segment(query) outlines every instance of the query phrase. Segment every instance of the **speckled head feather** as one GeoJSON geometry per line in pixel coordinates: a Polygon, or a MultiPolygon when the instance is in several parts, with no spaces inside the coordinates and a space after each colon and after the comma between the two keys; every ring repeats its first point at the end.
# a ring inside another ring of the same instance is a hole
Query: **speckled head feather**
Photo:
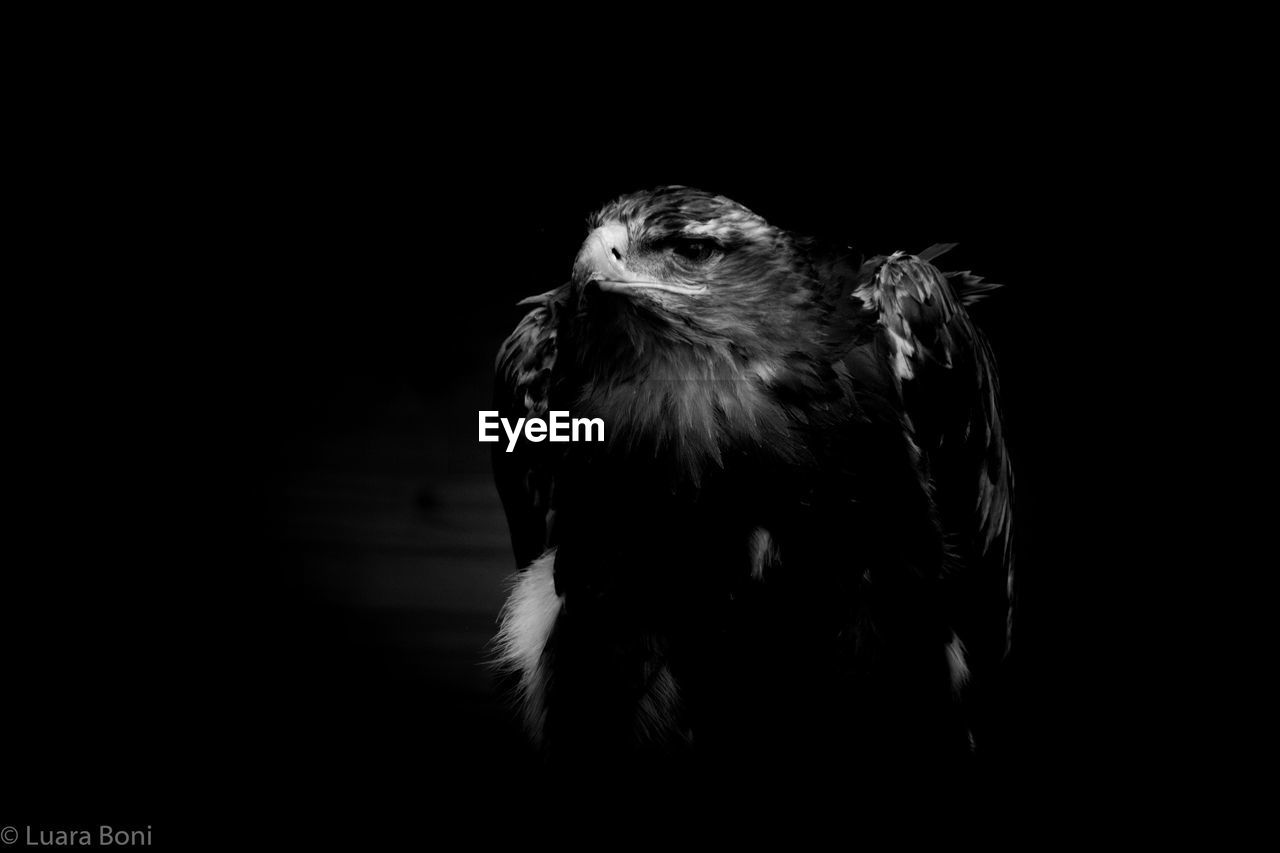
{"type": "Polygon", "coordinates": [[[765,237],[779,237],[783,233],[768,224],[763,218],[744,206],[726,197],[684,186],[672,185],[622,196],[603,206],[588,218],[588,229],[593,230],[613,220],[636,229],[632,234],[636,237],[646,236],[657,239],[679,235],[712,238],[727,244],[765,237]]]}

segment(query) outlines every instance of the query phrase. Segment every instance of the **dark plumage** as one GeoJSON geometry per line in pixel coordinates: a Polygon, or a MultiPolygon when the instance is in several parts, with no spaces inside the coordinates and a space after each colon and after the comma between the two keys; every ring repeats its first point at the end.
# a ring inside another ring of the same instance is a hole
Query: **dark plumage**
{"type": "Polygon", "coordinates": [[[585,761],[648,754],[797,757],[840,750],[873,762],[962,755],[983,742],[983,703],[966,701],[988,685],[1006,649],[1011,577],[1011,474],[1002,434],[997,376],[988,344],[964,308],[992,287],[968,273],[942,274],[930,263],[950,246],[862,261],[776,228],[732,200],[689,188],[669,187],[624,197],[597,211],[569,282],[539,297],[497,356],[497,409],[510,420],[556,410],[605,419],[605,443],[520,443],[511,454],[495,448],[495,471],[520,569],[498,640],[503,662],[514,674],[531,734],[554,756],[585,761]]]}

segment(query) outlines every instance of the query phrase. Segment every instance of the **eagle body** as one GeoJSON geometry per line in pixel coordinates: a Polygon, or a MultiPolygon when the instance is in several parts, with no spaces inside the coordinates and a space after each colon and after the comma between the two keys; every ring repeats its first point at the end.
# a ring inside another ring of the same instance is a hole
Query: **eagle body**
{"type": "Polygon", "coordinates": [[[887,762],[968,754],[984,722],[967,699],[994,672],[1007,646],[1012,478],[1004,447],[994,361],[963,305],[990,286],[967,274],[945,275],[928,263],[939,251],[860,260],[776,228],[730,199],[679,186],[622,197],[596,213],[569,282],[539,297],[497,356],[496,405],[503,417],[531,417],[555,410],[605,421],[604,443],[520,443],[513,453],[494,452],[495,471],[519,567],[496,641],[531,735],[553,758],[576,764],[693,756],[715,762],[839,754],[887,762]]]}

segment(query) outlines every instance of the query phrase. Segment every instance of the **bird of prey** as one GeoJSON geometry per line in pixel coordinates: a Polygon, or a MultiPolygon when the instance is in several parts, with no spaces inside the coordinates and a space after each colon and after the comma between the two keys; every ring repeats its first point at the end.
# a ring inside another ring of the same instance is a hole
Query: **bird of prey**
{"type": "Polygon", "coordinates": [[[1012,474],[1003,436],[997,375],[991,348],[965,309],[995,286],[969,273],[942,273],[931,263],[952,245],[861,260],[851,251],[779,229],[739,203],[699,189],[671,186],[620,197],[594,214],[568,283],[522,302],[532,307],[497,353],[495,409],[512,421],[560,410],[605,422],[604,442],[496,444],[492,460],[519,567],[494,642],[530,735],[553,759],[597,763],[629,756],[790,757],[840,754],[890,764],[980,752],[990,728],[987,700],[1008,645],[1012,594],[1012,474]]]}

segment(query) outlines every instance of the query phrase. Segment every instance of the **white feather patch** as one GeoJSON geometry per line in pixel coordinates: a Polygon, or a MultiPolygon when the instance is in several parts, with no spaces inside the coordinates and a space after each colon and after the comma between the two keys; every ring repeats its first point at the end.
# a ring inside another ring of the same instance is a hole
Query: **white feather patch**
{"type": "Polygon", "coordinates": [[[766,360],[762,359],[751,363],[747,369],[747,374],[752,374],[761,382],[766,385],[772,382],[780,371],[778,362],[774,360],[766,360]]]}
{"type": "Polygon", "coordinates": [[[546,691],[547,673],[542,654],[563,605],[563,599],[555,594],[554,579],[555,548],[545,553],[513,579],[511,592],[499,616],[499,631],[494,641],[497,651],[497,664],[502,669],[519,673],[519,699],[525,727],[536,744],[541,742],[546,713],[546,691]]]}
{"type": "MultiPolygon", "coordinates": [[[[899,379],[913,379],[913,371],[910,360],[915,355],[915,346],[912,340],[890,326],[886,326],[894,351],[894,366],[895,372],[899,379]]],[[[909,326],[904,321],[903,329],[909,337],[910,331],[909,326]]]]}
{"type": "Polygon", "coordinates": [[[711,236],[725,238],[736,234],[749,239],[755,239],[767,234],[769,230],[767,222],[758,216],[746,210],[734,210],[703,222],[690,224],[683,229],[683,233],[695,236],[711,236]]]}

